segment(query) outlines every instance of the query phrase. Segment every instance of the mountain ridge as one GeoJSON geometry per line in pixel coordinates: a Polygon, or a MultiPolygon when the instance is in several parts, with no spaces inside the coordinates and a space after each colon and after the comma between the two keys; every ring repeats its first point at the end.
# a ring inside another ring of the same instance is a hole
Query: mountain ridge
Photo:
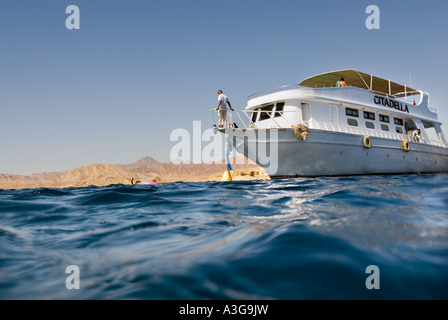
{"type": "MultiPolygon", "coordinates": [[[[0,189],[15,189],[49,187],[59,188],[72,187],[80,187],[93,185],[100,186],[115,184],[131,184],[137,181],[151,180],[155,179],[161,182],[190,181],[219,181],[222,175],[226,170],[225,160],[219,163],[183,164],[177,165],[170,163],[161,163],[149,156],[146,156],[132,163],[117,165],[96,163],[80,167],[63,172],[56,172],[38,173],[27,176],[21,175],[4,174],[0,173],[0,189]]],[[[261,167],[244,157],[240,157],[231,159],[234,175],[237,180],[260,179],[269,179],[268,175],[261,167]]]]}

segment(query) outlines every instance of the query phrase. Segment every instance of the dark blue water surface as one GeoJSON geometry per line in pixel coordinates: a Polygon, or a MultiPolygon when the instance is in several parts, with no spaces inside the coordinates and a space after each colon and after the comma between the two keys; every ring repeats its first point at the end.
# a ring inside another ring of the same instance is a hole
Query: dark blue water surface
{"type": "Polygon", "coordinates": [[[304,178],[287,180],[177,183],[142,186],[117,185],[105,187],[50,189],[0,190],[0,299],[448,299],[448,174],[304,178]],[[69,264],[78,266],[80,273],[80,290],[66,289],[66,268],[69,264]],[[370,279],[370,283],[379,283],[379,289],[367,289],[366,280],[370,274],[365,271],[369,265],[378,266],[380,282],[370,279]]]}

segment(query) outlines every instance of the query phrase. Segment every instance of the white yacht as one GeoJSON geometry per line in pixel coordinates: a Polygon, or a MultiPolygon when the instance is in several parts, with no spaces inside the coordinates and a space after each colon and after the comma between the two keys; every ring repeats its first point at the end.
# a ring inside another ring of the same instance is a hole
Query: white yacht
{"type": "Polygon", "coordinates": [[[328,176],[341,175],[423,173],[448,172],[448,144],[444,137],[435,109],[429,106],[429,93],[355,70],[340,70],[310,77],[295,85],[285,86],[252,95],[248,99],[246,109],[229,114],[229,128],[219,130],[229,135],[236,150],[264,168],[272,178],[280,178],[304,176],[328,176]],[[342,77],[347,86],[339,87],[335,86],[342,77]]]}

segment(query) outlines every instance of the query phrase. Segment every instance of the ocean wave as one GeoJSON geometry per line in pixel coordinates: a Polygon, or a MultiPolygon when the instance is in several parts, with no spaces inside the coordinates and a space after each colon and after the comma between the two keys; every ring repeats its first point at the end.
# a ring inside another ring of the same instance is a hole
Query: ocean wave
{"type": "Polygon", "coordinates": [[[289,180],[168,183],[155,186],[116,185],[101,187],[54,189],[0,190],[0,298],[7,299],[221,299],[448,299],[448,247],[447,243],[448,225],[447,205],[448,193],[447,174],[434,175],[407,175],[301,178],[289,180]],[[65,267],[74,264],[80,268],[82,290],[77,291],[65,289],[65,267]],[[375,264],[381,271],[381,289],[372,291],[365,288],[366,268],[375,264]]]}

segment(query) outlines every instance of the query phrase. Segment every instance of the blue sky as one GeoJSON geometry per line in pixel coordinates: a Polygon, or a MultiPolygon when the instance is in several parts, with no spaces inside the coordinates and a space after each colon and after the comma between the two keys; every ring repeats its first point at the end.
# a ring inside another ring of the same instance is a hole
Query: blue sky
{"type": "Polygon", "coordinates": [[[353,68],[408,85],[411,73],[413,87],[430,92],[430,105],[437,108],[446,136],[448,121],[448,109],[443,98],[446,88],[448,41],[447,1],[375,1],[353,0],[343,1],[317,0],[313,1],[197,0],[148,0],[144,1],[60,0],[46,1],[0,0],[0,173],[28,174],[36,172],[67,170],[94,163],[131,163],[148,154],[161,162],[169,162],[170,149],[175,143],[170,141],[170,134],[174,129],[183,128],[191,131],[193,120],[201,120],[204,131],[211,123],[210,108],[217,105],[217,90],[222,89],[236,108],[243,109],[249,94],[278,86],[296,83],[311,75],[340,69],[353,68]],[[366,7],[375,3],[380,9],[380,30],[369,30],[365,27],[366,7]],[[80,8],[80,30],[67,30],[65,8],[72,3],[80,8]]]}

